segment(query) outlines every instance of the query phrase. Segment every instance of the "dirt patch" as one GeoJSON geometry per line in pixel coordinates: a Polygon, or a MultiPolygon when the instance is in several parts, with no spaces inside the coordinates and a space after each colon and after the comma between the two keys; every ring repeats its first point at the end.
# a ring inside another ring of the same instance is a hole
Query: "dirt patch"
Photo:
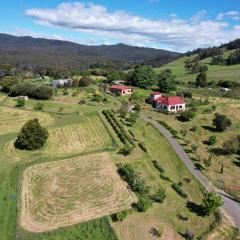
{"type": "Polygon", "coordinates": [[[137,201],[136,196],[127,189],[127,185],[121,179],[117,173],[117,169],[111,161],[106,153],[90,155],[71,159],[53,162],[38,164],[30,167],[24,171],[23,176],[21,195],[21,202],[20,225],[25,229],[32,232],[41,232],[48,231],[67,226],[94,219],[120,211],[131,207],[132,203],[137,201]]]}

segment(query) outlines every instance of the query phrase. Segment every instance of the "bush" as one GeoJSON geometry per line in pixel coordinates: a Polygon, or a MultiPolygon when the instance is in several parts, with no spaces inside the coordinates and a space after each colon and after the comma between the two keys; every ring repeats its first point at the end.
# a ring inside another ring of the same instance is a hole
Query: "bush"
{"type": "Polygon", "coordinates": [[[86,104],[86,100],[83,98],[81,99],[80,99],[78,103],[81,105],[86,104]]]}
{"type": "Polygon", "coordinates": [[[148,151],[146,146],[144,142],[140,142],[139,145],[139,146],[143,151],[147,153],[148,151]]]}
{"type": "Polygon", "coordinates": [[[146,212],[151,206],[152,208],[152,202],[149,197],[145,196],[140,196],[137,204],[136,205],[137,210],[140,212],[146,212]]]}
{"type": "Polygon", "coordinates": [[[82,77],[79,81],[79,87],[84,87],[88,86],[92,83],[92,79],[89,77],[82,77]]]}
{"type": "Polygon", "coordinates": [[[162,174],[160,174],[160,177],[165,180],[171,182],[171,179],[169,177],[162,174]]]}
{"type": "Polygon", "coordinates": [[[31,119],[33,120],[29,120],[22,128],[19,133],[15,142],[15,147],[19,149],[26,150],[35,150],[41,148],[45,143],[48,137],[48,133],[46,129],[40,125],[39,120],[37,119],[31,119]]]}
{"type": "Polygon", "coordinates": [[[165,172],[161,165],[160,165],[158,161],[154,160],[152,162],[155,167],[160,173],[164,173],[165,172]]]}
{"type": "Polygon", "coordinates": [[[128,144],[124,145],[124,146],[119,152],[124,155],[129,155],[133,150],[133,146],[129,144],[128,144]]]}
{"type": "Polygon", "coordinates": [[[174,183],[173,182],[172,187],[181,197],[185,198],[189,197],[188,196],[181,188],[178,184],[174,183]]]}
{"type": "Polygon", "coordinates": [[[210,214],[214,213],[214,214],[218,212],[218,208],[222,206],[223,205],[223,201],[220,195],[217,194],[219,193],[213,192],[206,192],[204,195],[203,203],[202,207],[206,214],[210,215],[210,214]]]}
{"type": "Polygon", "coordinates": [[[215,126],[217,131],[222,132],[228,128],[232,124],[230,119],[229,119],[224,115],[219,114],[215,114],[215,116],[213,120],[213,126],[215,126]]]}
{"type": "Polygon", "coordinates": [[[44,106],[44,104],[40,102],[37,102],[37,103],[34,108],[34,109],[39,111],[43,110],[44,106]]]}
{"type": "Polygon", "coordinates": [[[113,221],[123,221],[127,216],[127,211],[125,210],[122,211],[117,213],[112,216],[113,221]]]}
{"type": "Polygon", "coordinates": [[[225,141],[223,145],[224,153],[227,154],[235,154],[239,152],[240,152],[240,135],[239,135],[235,137],[232,137],[226,141],[225,141]]]}
{"type": "Polygon", "coordinates": [[[2,87],[2,91],[6,93],[8,93],[9,92],[11,87],[14,85],[18,84],[18,80],[16,78],[8,76],[6,76],[0,83],[0,84],[2,87]]]}
{"type": "Polygon", "coordinates": [[[23,99],[17,99],[16,107],[20,107],[18,108],[23,107],[25,106],[25,100],[23,99]]]}
{"type": "Polygon", "coordinates": [[[215,136],[210,136],[207,142],[208,142],[208,145],[215,145],[217,142],[217,137],[215,136]]]}
{"type": "Polygon", "coordinates": [[[158,202],[162,203],[164,200],[166,196],[166,190],[164,188],[160,187],[159,188],[153,196],[153,199],[157,202],[158,202]]]}
{"type": "Polygon", "coordinates": [[[196,113],[192,111],[187,111],[185,112],[181,112],[179,116],[178,115],[178,120],[183,121],[181,122],[186,122],[191,120],[192,119],[196,116],[196,113]]]}

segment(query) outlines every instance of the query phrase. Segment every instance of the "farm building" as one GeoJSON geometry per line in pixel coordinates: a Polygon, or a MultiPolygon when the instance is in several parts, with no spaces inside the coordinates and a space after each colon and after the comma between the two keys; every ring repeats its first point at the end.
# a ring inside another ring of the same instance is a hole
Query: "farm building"
{"type": "Polygon", "coordinates": [[[183,98],[176,96],[164,96],[160,93],[158,92],[154,92],[152,93],[151,93],[149,98],[148,99],[148,103],[150,103],[158,110],[170,113],[175,113],[179,112],[187,110],[186,109],[186,103],[185,103],[183,98]]]}
{"type": "Polygon", "coordinates": [[[131,95],[133,92],[132,88],[124,85],[113,85],[109,87],[110,92],[111,92],[121,96],[127,95],[131,95]]]}
{"type": "Polygon", "coordinates": [[[71,83],[72,80],[70,79],[60,79],[56,80],[53,80],[52,82],[52,86],[56,88],[58,87],[62,87],[68,85],[70,83],[71,83]]]}

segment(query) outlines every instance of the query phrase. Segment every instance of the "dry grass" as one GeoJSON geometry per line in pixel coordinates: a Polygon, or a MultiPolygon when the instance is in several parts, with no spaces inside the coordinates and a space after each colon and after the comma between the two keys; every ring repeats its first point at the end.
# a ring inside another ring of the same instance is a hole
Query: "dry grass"
{"type": "Polygon", "coordinates": [[[5,154],[13,160],[18,161],[22,159],[27,156],[38,153],[39,154],[43,154],[47,156],[59,156],[75,154],[81,153],[84,151],[89,151],[96,150],[100,148],[107,147],[111,146],[112,141],[109,134],[106,130],[104,125],[98,116],[96,116],[84,120],[79,124],[66,126],[61,128],[53,128],[49,130],[49,137],[46,145],[43,149],[35,151],[25,151],[17,150],[14,146],[14,141],[9,142],[5,145],[3,150],[5,154]]]}
{"type": "Polygon", "coordinates": [[[41,124],[45,126],[53,124],[55,119],[48,114],[40,112],[36,112],[23,110],[13,108],[1,107],[0,108],[0,135],[19,131],[22,126],[29,120],[34,118],[38,118],[41,124]]]}
{"type": "Polygon", "coordinates": [[[26,169],[23,175],[21,195],[21,202],[20,225],[25,229],[32,232],[42,232],[51,230],[98,218],[107,215],[126,209],[130,208],[132,203],[137,200],[135,195],[128,190],[126,184],[122,181],[117,173],[115,165],[111,161],[106,153],[84,156],[76,158],[54,162],[44,163],[32,166],[26,169]]]}

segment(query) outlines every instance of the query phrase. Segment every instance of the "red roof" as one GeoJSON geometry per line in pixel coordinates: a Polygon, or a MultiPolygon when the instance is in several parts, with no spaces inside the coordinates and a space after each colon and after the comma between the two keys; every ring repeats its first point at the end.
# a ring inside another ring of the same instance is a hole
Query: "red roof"
{"type": "Polygon", "coordinates": [[[122,90],[132,89],[130,87],[123,85],[113,85],[109,88],[111,89],[122,90]]]}
{"type": "Polygon", "coordinates": [[[185,103],[183,99],[183,98],[176,96],[170,96],[168,97],[162,96],[157,99],[156,100],[157,103],[160,103],[164,105],[174,105],[181,104],[185,103]]]}
{"type": "Polygon", "coordinates": [[[161,93],[159,92],[153,92],[149,95],[161,95],[161,93]]]}

